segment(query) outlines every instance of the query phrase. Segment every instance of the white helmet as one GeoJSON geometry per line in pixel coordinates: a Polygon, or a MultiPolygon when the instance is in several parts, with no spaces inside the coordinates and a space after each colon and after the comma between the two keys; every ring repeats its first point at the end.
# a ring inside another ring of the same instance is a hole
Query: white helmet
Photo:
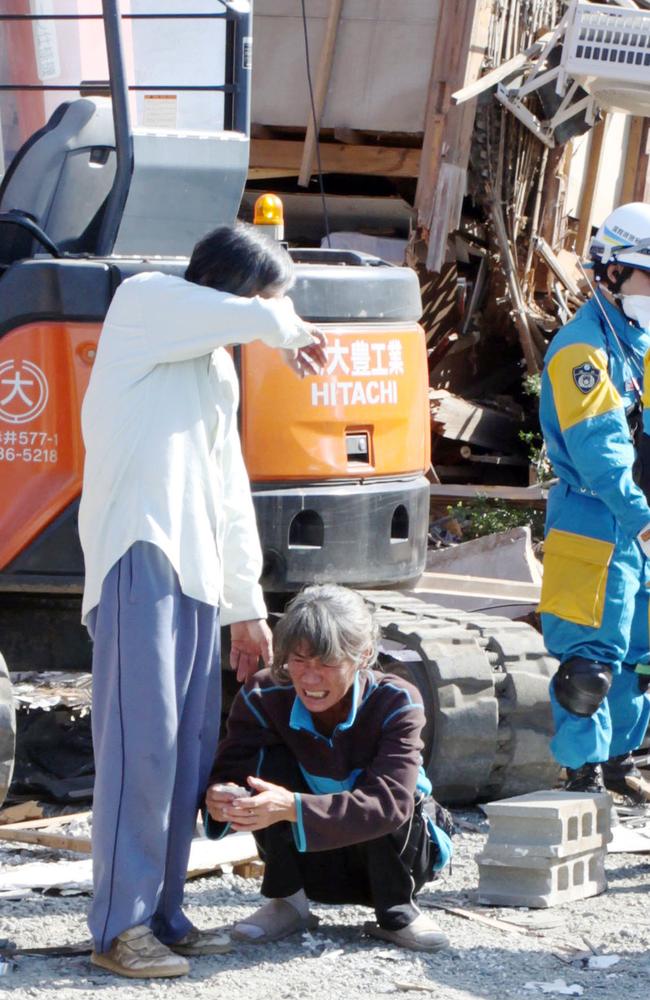
{"type": "Polygon", "coordinates": [[[650,205],[641,201],[620,206],[613,211],[602,224],[590,244],[589,253],[592,260],[604,264],[616,263],[645,270],[650,270],[650,205]]]}

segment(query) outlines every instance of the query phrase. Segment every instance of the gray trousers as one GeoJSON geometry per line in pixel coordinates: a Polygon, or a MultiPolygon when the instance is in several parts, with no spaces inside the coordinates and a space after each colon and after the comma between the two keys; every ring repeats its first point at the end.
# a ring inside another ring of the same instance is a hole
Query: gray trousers
{"type": "Polygon", "coordinates": [[[99,604],[91,613],[87,626],[94,641],[92,726],[96,773],[92,826],[94,895],[88,921],[97,952],[107,951],[116,935],[133,926],[146,923],[165,944],[182,938],[192,926],[181,909],[189,852],[196,819],[217,747],[221,703],[219,609],[183,595],[175,571],[161,550],[151,543],[138,542],[117,562],[104,580],[99,604]]]}

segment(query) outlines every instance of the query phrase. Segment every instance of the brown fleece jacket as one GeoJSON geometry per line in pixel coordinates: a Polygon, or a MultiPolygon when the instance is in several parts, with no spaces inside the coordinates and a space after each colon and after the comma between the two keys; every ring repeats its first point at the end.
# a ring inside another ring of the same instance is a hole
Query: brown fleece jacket
{"type": "MultiPolygon", "coordinates": [[[[318,733],[308,712],[297,697],[291,684],[279,685],[265,669],[248,681],[235,698],[228,720],[226,734],[219,747],[209,783],[231,781],[245,786],[247,776],[258,774],[265,749],[283,744],[297,760],[311,793],[296,793],[297,822],[291,825],[299,851],[329,850],[363,842],[396,830],[410,818],[414,810],[416,786],[421,772],[422,731],[426,722],[420,694],[414,686],[396,676],[364,669],[355,675],[353,703],[348,717],[328,738],[318,733]]],[[[228,829],[208,817],[205,825],[209,836],[219,837],[228,829]]]]}

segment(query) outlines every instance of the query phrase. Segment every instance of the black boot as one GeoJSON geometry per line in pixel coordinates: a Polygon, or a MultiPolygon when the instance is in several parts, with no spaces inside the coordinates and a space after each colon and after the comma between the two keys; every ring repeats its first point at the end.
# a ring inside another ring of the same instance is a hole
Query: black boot
{"type": "Polygon", "coordinates": [[[635,805],[641,805],[650,802],[650,784],[643,774],[636,765],[634,758],[630,752],[612,758],[602,765],[603,777],[607,789],[623,796],[635,805]]]}
{"type": "Polygon", "coordinates": [[[566,768],[566,778],[564,787],[564,791],[586,793],[593,794],[605,792],[602,769],[600,764],[592,763],[587,763],[576,769],[566,768]]]}

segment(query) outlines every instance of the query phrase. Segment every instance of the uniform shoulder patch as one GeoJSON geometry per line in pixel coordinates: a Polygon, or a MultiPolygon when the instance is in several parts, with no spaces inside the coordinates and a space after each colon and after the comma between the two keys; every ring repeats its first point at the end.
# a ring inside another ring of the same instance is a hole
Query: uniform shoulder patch
{"type": "Polygon", "coordinates": [[[581,393],[588,394],[600,383],[602,372],[588,361],[576,366],[572,369],[572,373],[575,385],[581,393]]]}

